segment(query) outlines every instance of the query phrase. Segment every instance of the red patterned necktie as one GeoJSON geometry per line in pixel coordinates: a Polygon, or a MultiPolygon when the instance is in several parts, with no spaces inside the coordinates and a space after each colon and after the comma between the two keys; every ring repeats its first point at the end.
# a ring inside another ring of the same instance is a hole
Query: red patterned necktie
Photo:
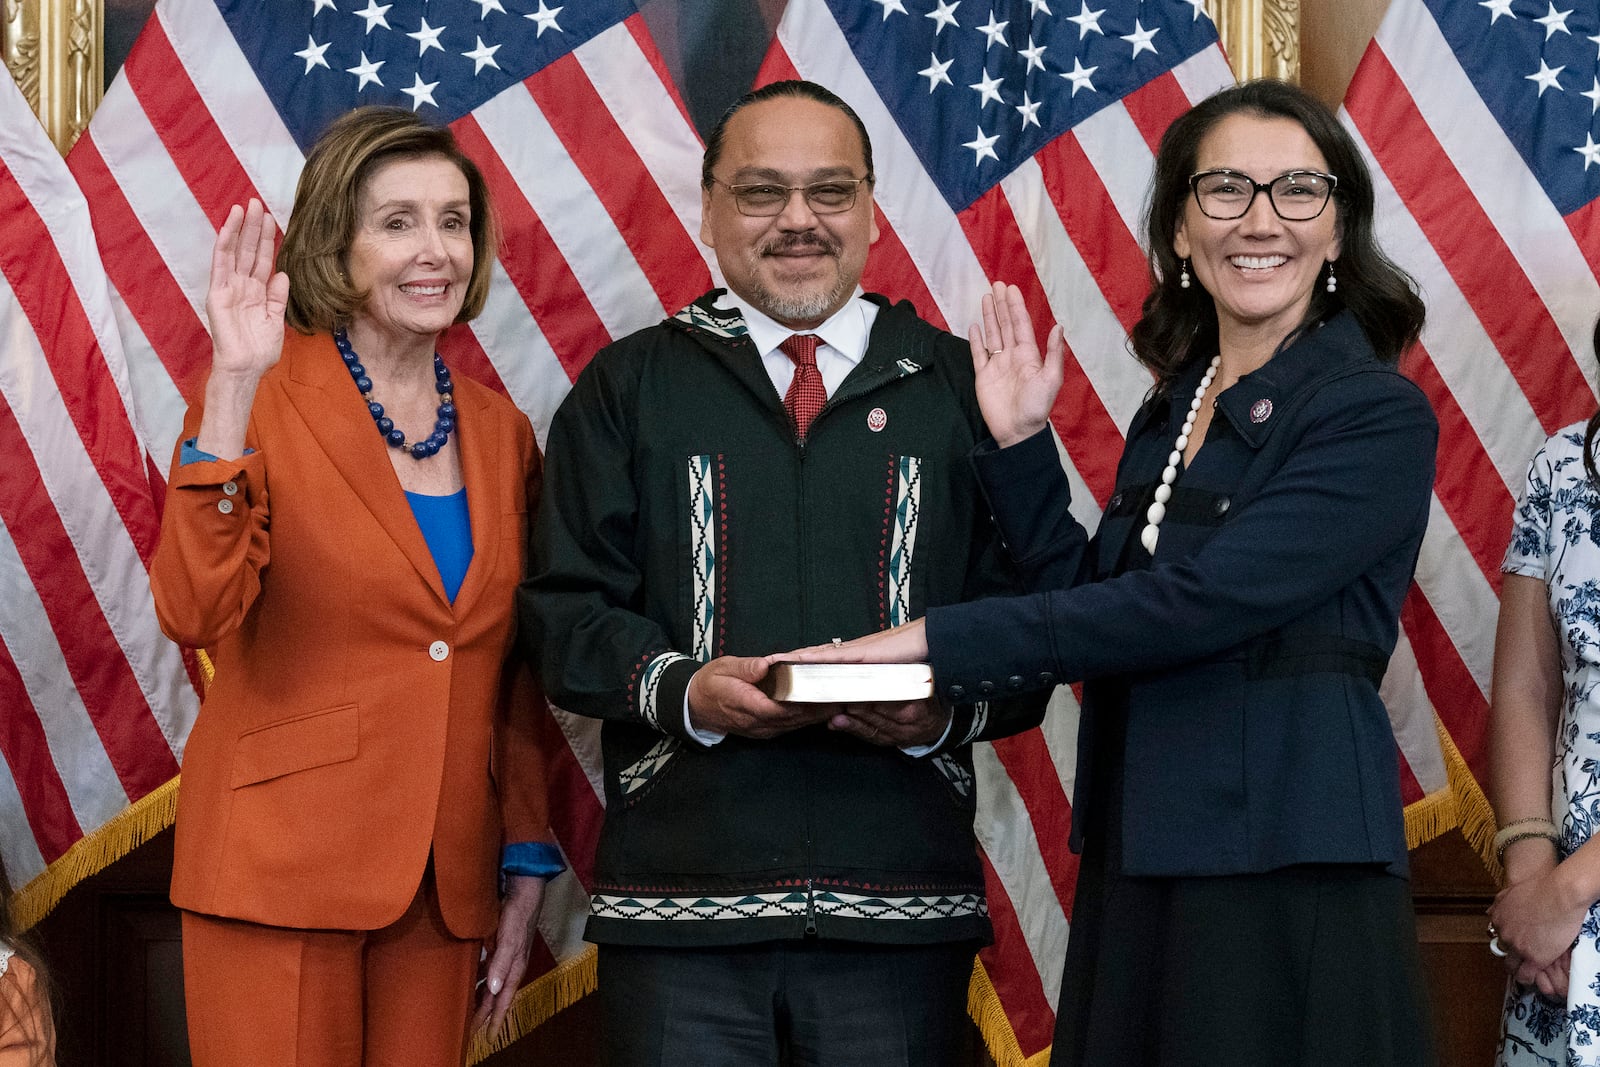
{"type": "Polygon", "coordinates": [[[812,421],[826,402],[826,391],[816,363],[815,353],[820,340],[815,334],[793,334],[782,342],[779,347],[795,364],[794,374],[783,401],[785,409],[792,418],[798,436],[804,438],[812,421]]]}

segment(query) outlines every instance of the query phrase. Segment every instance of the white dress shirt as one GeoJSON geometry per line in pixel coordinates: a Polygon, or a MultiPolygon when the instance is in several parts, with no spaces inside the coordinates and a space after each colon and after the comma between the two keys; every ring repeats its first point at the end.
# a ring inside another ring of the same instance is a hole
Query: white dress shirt
{"type": "Polygon", "coordinates": [[[780,398],[786,394],[793,378],[794,362],[778,347],[792,335],[809,333],[819,337],[816,359],[826,394],[831,397],[838,387],[864,356],[879,307],[858,295],[813,330],[797,330],[779,323],[758,310],[735,298],[729,292],[716,303],[720,309],[738,308],[742,313],[749,335],[780,398]]]}

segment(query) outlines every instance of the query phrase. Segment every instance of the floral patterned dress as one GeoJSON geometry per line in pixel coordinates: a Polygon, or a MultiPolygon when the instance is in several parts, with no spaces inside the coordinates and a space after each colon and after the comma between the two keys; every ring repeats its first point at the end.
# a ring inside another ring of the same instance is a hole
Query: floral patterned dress
{"type": "MultiPolygon", "coordinates": [[[[1561,829],[1560,855],[1563,859],[1589,839],[1600,816],[1600,491],[1590,484],[1583,462],[1584,422],[1553,434],[1532,460],[1502,571],[1545,581],[1552,615],[1560,635],[1564,699],[1556,747],[1556,773],[1552,812],[1561,829]]],[[[1569,991],[1565,1005],[1508,982],[1499,1065],[1506,1067],[1600,1067],[1600,906],[1591,907],[1572,952],[1569,991]]]]}

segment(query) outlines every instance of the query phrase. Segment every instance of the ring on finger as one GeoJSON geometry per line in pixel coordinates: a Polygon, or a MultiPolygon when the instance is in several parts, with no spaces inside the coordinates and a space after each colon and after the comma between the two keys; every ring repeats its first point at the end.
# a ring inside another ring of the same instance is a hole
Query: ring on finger
{"type": "Polygon", "coordinates": [[[1488,948],[1491,954],[1499,958],[1507,958],[1509,954],[1508,950],[1501,945],[1497,934],[1490,937],[1488,948]]]}
{"type": "Polygon", "coordinates": [[[994,349],[986,349],[985,351],[990,358],[994,358],[1004,352],[1004,348],[996,348],[994,349]]]}

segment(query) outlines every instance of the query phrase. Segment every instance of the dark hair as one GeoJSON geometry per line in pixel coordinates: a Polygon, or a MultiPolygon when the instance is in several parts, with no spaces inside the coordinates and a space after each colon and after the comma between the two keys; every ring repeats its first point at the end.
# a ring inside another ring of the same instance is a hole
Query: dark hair
{"type": "Polygon", "coordinates": [[[482,310],[489,290],[498,232],[487,185],[476,165],[462,152],[448,127],[430,125],[411,112],[398,107],[370,106],[354,109],[335,120],[312,146],[298,181],[295,202],[277,258],[277,267],[292,279],[286,317],[288,324],[303,333],[330,329],[347,321],[369,295],[352,285],[346,273],[346,258],[359,221],[361,192],[368,178],[381,166],[394,160],[438,156],[458,167],[468,182],[474,264],[457,323],[471,320],[482,310]]]}
{"type": "Polygon", "coordinates": [[[750,92],[733,103],[720,117],[708,137],[702,163],[702,187],[709,189],[713,183],[712,170],[720,160],[724,144],[726,127],[734,115],[749,105],[779,98],[795,98],[808,99],[837,109],[844,113],[854,126],[860,137],[866,169],[865,177],[870,185],[875,179],[871,143],[866,127],[858,115],[843,99],[819,84],[804,80],[786,80],[772,83],[750,92]]]}
{"type": "MultiPolygon", "coordinates": [[[[1588,420],[1585,431],[1583,463],[1591,484],[1600,487],[1600,470],[1597,470],[1595,455],[1596,440],[1600,433],[1600,408],[1588,420]]],[[[1598,357],[1600,355],[1600,320],[1597,320],[1592,337],[1592,347],[1598,357]]]]}
{"type": "Polygon", "coordinates": [[[1135,358],[1155,372],[1164,388],[1191,355],[1214,352],[1218,343],[1216,309],[1212,297],[1198,286],[1185,289],[1179,285],[1180,263],[1173,244],[1190,195],[1189,179],[1195,170],[1201,141],[1221,120],[1238,113],[1294,120],[1308,133],[1338,180],[1333,200],[1341,245],[1337,293],[1330,294],[1315,286],[1303,329],[1348,307],[1365,333],[1380,360],[1393,364],[1419,335],[1426,313],[1413,280],[1381,252],[1374,237],[1374,192],[1370,174],[1352,138],[1328,108],[1304,90],[1279,80],[1261,79],[1225,89],[1200,102],[1167,127],[1157,154],[1144,224],[1152,286],[1129,338],[1135,358]]]}

